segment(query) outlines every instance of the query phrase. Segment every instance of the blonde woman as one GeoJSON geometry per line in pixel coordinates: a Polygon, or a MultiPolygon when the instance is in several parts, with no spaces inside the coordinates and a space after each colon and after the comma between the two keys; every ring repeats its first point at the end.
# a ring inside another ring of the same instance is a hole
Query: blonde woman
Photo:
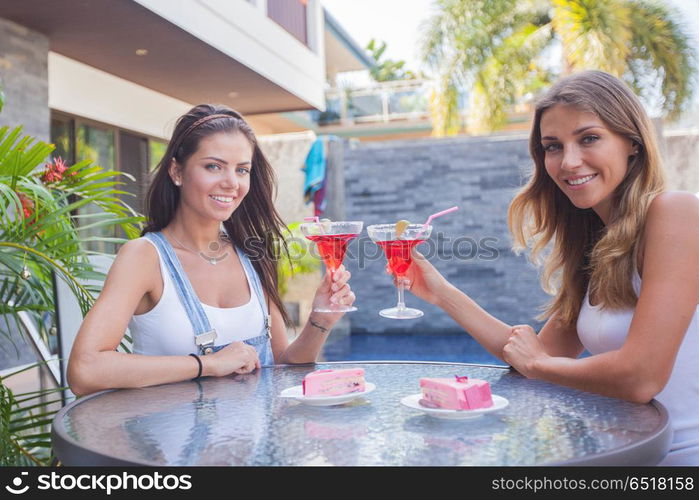
{"type": "Polygon", "coordinates": [[[561,80],[546,94],[536,108],[530,140],[534,169],[531,179],[516,196],[509,207],[509,223],[517,251],[530,246],[533,261],[543,263],[542,284],[554,296],[543,316],[548,320],[538,334],[528,325],[509,326],[484,311],[469,297],[449,284],[417,251],[408,277],[411,292],[445,310],[487,349],[526,376],[608,396],[644,403],[655,398],[668,408],[674,428],[674,443],[662,465],[686,464],[699,465],[699,239],[699,199],[691,193],[666,191],[653,127],[635,95],[617,78],[599,71],[586,71],[561,80]],[[593,355],[577,358],[586,349],[593,355]]]}

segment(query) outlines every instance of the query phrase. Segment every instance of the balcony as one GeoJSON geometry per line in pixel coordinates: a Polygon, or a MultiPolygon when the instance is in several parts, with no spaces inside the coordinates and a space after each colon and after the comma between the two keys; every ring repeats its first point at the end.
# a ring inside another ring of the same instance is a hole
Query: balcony
{"type": "Polygon", "coordinates": [[[369,87],[349,89],[331,89],[326,92],[326,108],[325,112],[315,111],[310,112],[312,120],[320,127],[340,126],[345,127],[366,124],[391,124],[395,122],[429,122],[428,105],[432,82],[424,80],[406,80],[377,83],[369,87]]]}

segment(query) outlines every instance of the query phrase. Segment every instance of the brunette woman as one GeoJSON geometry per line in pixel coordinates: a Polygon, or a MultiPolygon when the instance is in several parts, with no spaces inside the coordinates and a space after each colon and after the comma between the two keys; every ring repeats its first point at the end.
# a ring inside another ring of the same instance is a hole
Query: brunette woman
{"type": "MultiPolygon", "coordinates": [[[[102,292],[81,326],[70,357],[68,374],[71,390],[79,396],[104,389],[142,387],[207,376],[249,373],[264,364],[314,362],[330,331],[342,314],[313,313],[297,338],[289,344],[286,329],[290,322],[277,289],[277,260],[283,247],[282,222],[273,204],[274,175],[257,142],[254,133],[239,113],[221,106],[198,105],[179,119],[167,148],[157,168],[147,199],[147,224],[140,239],[129,241],[120,249],[106,279],[102,292]],[[116,352],[128,325],[133,341],[133,354],[116,352]]],[[[315,294],[314,305],[334,303],[351,305],[355,298],[347,282],[350,276],[343,268],[331,278],[327,274],[315,294]]]]}

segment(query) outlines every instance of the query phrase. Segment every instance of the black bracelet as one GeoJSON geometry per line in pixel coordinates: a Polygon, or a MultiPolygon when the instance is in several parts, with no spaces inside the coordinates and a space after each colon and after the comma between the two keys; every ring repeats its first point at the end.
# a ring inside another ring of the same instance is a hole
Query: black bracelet
{"type": "Polygon", "coordinates": [[[196,380],[200,378],[202,374],[203,366],[202,362],[198,355],[191,353],[188,355],[191,356],[196,359],[196,360],[198,364],[198,372],[197,376],[193,379],[191,380],[196,380]]]}
{"type": "Polygon", "coordinates": [[[313,320],[309,318],[309,323],[314,327],[319,329],[320,330],[324,333],[325,333],[329,331],[328,328],[326,328],[313,321],[313,320]]]}

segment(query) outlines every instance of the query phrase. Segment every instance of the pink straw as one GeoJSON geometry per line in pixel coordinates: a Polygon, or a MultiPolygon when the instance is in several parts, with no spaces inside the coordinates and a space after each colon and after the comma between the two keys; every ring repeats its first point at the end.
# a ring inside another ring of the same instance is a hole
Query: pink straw
{"type": "Polygon", "coordinates": [[[427,230],[427,228],[432,220],[436,218],[450,213],[458,210],[458,205],[450,208],[436,213],[429,216],[427,220],[423,225],[423,227],[420,231],[416,236],[415,239],[419,239],[423,232],[427,230]]]}

